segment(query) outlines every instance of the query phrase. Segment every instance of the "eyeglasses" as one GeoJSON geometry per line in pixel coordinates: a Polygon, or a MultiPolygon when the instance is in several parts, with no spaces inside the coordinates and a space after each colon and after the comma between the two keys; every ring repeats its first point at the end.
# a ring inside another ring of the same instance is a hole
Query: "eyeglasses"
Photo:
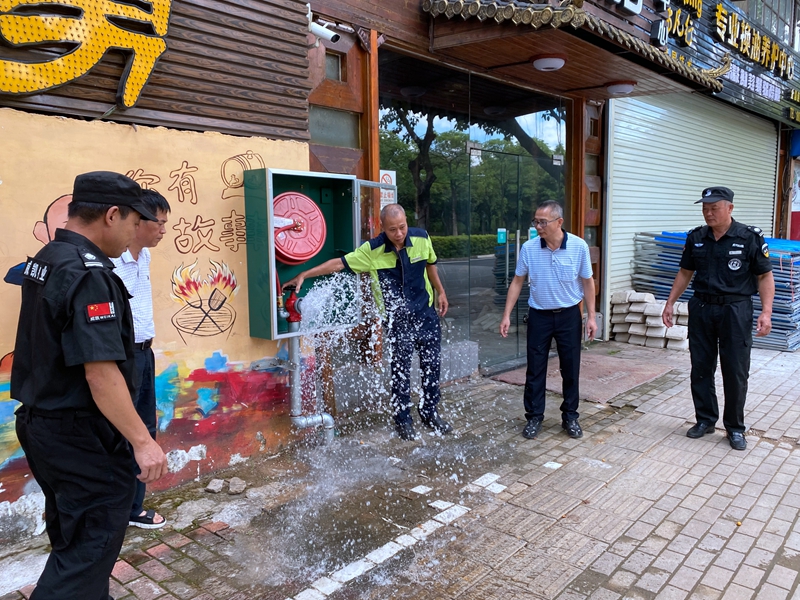
{"type": "Polygon", "coordinates": [[[559,218],[554,218],[556,219],[546,220],[541,220],[533,219],[532,222],[532,226],[536,228],[541,227],[545,227],[550,223],[559,220],[559,218]]]}

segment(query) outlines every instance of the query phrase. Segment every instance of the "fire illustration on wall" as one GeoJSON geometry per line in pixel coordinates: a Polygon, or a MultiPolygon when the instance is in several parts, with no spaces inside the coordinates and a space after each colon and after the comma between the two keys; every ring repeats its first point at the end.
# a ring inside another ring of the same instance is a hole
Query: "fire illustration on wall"
{"type": "Polygon", "coordinates": [[[197,261],[186,267],[182,264],[173,271],[172,282],[172,298],[184,306],[172,316],[172,322],[186,344],[186,336],[209,337],[227,333],[228,337],[236,320],[236,312],[229,304],[240,288],[234,274],[225,263],[219,263],[209,259],[211,266],[209,276],[201,280],[197,267],[197,261]]]}

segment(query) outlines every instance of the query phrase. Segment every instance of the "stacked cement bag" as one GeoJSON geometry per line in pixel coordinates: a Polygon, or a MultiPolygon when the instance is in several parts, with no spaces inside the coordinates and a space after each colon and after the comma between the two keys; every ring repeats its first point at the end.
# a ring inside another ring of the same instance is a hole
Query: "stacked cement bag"
{"type": "Polygon", "coordinates": [[[676,325],[669,329],[663,325],[662,318],[665,302],[656,300],[652,293],[641,293],[630,290],[614,292],[611,299],[612,309],[611,319],[612,331],[615,341],[656,348],[667,348],[679,350],[688,350],[687,328],[688,320],[688,304],[680,302],[675,304],[676,325]]]}

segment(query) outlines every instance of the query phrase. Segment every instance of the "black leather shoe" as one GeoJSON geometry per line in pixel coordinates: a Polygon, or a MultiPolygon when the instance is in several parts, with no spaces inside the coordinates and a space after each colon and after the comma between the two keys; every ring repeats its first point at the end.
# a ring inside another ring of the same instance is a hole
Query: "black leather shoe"
{"type": "Polygon", "coordinates": [[[444,435],[452,432],[453,430],[452,426],[447,422],[442,419],[438,413],[434,413],[430,418],[422,420],[426,426],[434,431],[444,435]]]}
{"type": "Polygon", "coordinates": [[[743,433],[739,432],[735,432],[727,431],[727,437],[729,442],[732,449],[742,451],[746,449],[747,443],[743,433]]]}
{"type": "Polygon", "coordinates": [[[397,433],[400,438],[407,441],[411,441],[416,440],[418,436],[411,421],[406,423],[396,424],[395,427],[397,433]]]}
{"type": "Polygon", "coordinates": [[[715,429],[713,425],[706,423],[700,422],[702,423],[698,423],[689,429],[686,433],[687,437],[695,439],[703,437],[704,435],[714,433],[715,429]]]}
{"type": "Polygon", "coordinates": [[[581,438],[583,435],[582,429],[579,424],[577,419],[562,422],[562,428],[566,431],[570,438],[577,439],[581,438]]]}
{"type": "Polygon", "coordinates": [[[542,418],[533,418],[529,419],[522,433],[523,437],[530,439],[535,439],[538,435],[541,429],[542,425],[542,418]]]}

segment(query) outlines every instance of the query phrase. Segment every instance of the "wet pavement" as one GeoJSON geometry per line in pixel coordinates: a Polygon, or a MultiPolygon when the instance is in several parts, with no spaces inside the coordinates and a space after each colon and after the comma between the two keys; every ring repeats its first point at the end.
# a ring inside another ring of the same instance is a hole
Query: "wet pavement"
{"type": "MultiPolygon", "coordinates": [[[[591,345],[591,357],[656,361],[671,368],[663,375],[618,395],[605,404],[581,403],[582,440],[569,439],[560,427],[559,396],[550,394],[543,430],[537,440],[524,440],[520,387],[483,378],[457,383],[443,390],[443,415],[455,425],[456,435],[441,437],[426,432],[417,442],[404,442],[395,437],[383,414],[357,415],[340,420],[343,432],[330,446],[313,437],[279,455],[255,457],[213,477],[244,479],[249,486],[241,496],[203,491],[211,476],[151,498],[148,503],[167,516],[171,526],[154,532],[130,529],[112,580],[111,595],[118,599],[277,600],[413,599],[518,600],[526,599],[705,598],[795,598],[800,568],[800,447],[800,355],[754,350],[746,417],[749,429],[747,451],[733,451],[721,431],[693,441],[684,434],[693,421],[687,353],[608,343],[591,345]]],[[[47,549],[42,536],[24,545],[0,550],[0,581],[34,582],[47,549]]],[[[0,600],[27,598],[30,586],[14,592],[0,587],[0,600]]]]}

